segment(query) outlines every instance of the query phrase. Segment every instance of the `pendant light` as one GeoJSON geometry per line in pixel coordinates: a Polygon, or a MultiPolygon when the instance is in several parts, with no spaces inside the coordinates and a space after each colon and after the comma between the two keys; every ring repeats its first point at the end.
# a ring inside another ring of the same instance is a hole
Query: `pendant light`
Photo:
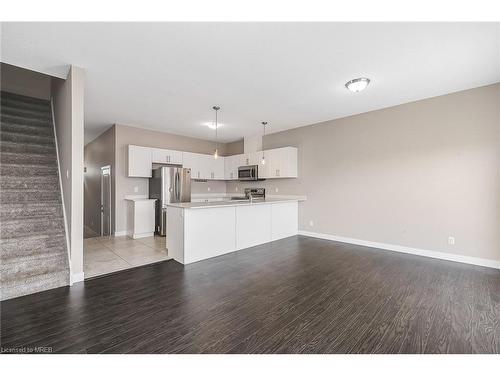
{"type": "MultiPolygon", "coordinates": [[[[262,157],[261,164],[264,165],[266,164],[264,149],[262,152],[262,157]]],[[[263,128],[263,137],[264,139],[266,128],[267,122],[262,122],[263,128]]]]}
{"type": "Polygon", "coordinates": [[[214,159],[217,159],[218,157],[218,136],[217,132],[218,128],[218,110],[220,110],[220,107],[218,106],[214,106],[213,108],[215,112],[215,144],[214,159]]]}

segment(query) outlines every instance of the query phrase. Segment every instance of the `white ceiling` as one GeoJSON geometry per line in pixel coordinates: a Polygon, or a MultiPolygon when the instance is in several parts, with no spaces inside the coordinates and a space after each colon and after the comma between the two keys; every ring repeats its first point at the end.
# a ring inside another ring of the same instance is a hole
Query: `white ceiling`
{"type": "Polygon", "coordinates": [[[1,61],[59,77],[66,77],[69,63],[86,69],[85,118],[86,141],[91,140],[111,124],[120,123],[213,140],[214,131],[201,124],[213,121],[212,105],[221,105],[219,137],[226,142],[261,132],[260,121],[268,121],[270,133],[493,83],[500,81],[500,23],[2,23],[1,61]],[[344,82],[360,76],[370,77],[371,83],[367,90],[356,94],[345,89],[344,82]]]}

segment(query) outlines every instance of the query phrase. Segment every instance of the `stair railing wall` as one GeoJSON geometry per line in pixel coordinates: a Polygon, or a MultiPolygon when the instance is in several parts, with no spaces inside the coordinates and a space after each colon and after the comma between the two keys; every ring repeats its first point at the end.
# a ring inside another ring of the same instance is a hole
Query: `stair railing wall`
{"type": "Polygon", "coordinates": [[[57,158],[59,183],[60,190],[63,210],[63,217],[65,229],[65,235],[67,247],[68,264],[70,272],[69,285],[73,285],[73,276],[72,269],[71,254],[70,241],[68,227],[68,219],[67,219],[63,188],[62,181],[62,172],[61,168],[59,152],[58,147],[57,132],[55,123],[54,100],[52,96],[50,100],[51,106],[52,120],[54,133],[56,153],[57,158]]]}

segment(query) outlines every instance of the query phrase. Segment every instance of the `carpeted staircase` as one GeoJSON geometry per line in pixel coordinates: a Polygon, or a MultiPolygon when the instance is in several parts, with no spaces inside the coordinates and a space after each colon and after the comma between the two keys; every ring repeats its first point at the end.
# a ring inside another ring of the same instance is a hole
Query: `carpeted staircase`
{"type": "Polygon", "coordinates": [[[56,150],[51,108],[49,101],[9,93],[1,91],[0,158],[0,294],[1,300],[8,299],[70,284],[69,283],[69,267],[56,150]]]}

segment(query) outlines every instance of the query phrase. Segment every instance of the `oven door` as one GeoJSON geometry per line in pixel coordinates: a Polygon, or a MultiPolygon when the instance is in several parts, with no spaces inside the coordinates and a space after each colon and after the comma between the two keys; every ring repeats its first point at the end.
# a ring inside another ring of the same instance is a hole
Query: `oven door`
{"type": "Polygon", "coordinates": [[[243,166],[238,168],[238,179],[244,181],[253,180],[257,180],[257,170],[258,166],[243,166]]]}

